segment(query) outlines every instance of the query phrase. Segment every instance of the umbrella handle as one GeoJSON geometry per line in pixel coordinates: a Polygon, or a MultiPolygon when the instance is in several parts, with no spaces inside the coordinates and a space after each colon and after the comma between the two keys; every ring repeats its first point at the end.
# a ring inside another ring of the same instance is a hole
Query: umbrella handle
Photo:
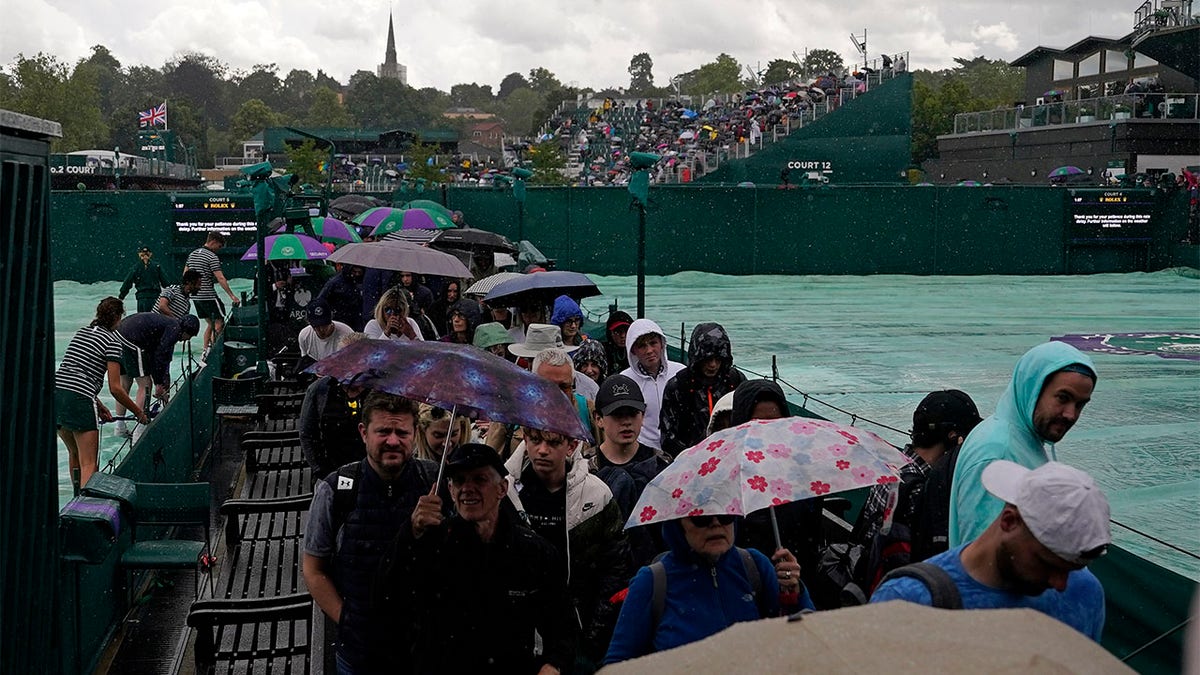
{"type": "Polygon", "coordinates": [[[454,426],[457,407],[456,403],[451,411],[450,420],[450,426],[445,439],[442,453],[439,464],[437,479],[433,485],[430,494],[436,495],[442,480],[447,459],[450,440],[454,426]]]}
{"type": "Polygon", "coordinates": [[[777,551],[782,547],[781,537],[775,507],[773,504],[769,509],[769,515],[775,542],[777,551]]]}

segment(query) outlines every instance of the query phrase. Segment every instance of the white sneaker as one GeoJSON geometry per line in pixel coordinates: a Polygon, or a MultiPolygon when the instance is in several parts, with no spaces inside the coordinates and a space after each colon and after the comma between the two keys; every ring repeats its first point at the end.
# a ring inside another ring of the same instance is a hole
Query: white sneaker
{"type": "Polygon", "coordinates": [[[132,438],[132,432],[127,427],[124,421],[116,421],[114,431],[114,436],[126,438],[132,438]]]}

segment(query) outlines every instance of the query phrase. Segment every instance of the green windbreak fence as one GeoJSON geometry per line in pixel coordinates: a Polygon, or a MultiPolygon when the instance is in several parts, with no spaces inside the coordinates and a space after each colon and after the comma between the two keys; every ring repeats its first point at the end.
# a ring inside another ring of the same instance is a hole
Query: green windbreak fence
{"type": "MultiPolygon", "coordinates": [[[[1037,186],[999,186],[987,187],[866,185],[792,189],[719,185],[652,186],[646,221],[648,274],[663,275],[690,270],[729,274],[964,274],[1047,274],[1145,271],[1182,265],[1199,266],[1197,247],[1179,244],[1186,230],[1187,194],[1154,190],[1115,190],[1116,198],[1135,200],[1145,219],[1129,237],[1111,237],[1102,230],[1080,233],[1073,224],[1076,190],[1037,186]]],[[[454,188],[396,195],[398,202],[419,196],[439,200],[465,213],[469,225],[532,241],[561,268],[604,275],[630,275],[636,271],[637,217],[625,188],[568,188],[530,187],[522,209],[509,193],[483,188],[454,188]]],[[[52,198],[53,278],[89,282],[124,279],[138,245],[150,245],[171,278],[181,272],[183,258],[195,245],[196,233],[175,234],[172,193],[56,192],[52,198]]],[[[228,276],[249,276],[252,268],[235,263],[243,250],[231,245],[221,252],[228,276]]]]}
{"type": "Polygon", "coordinates": [[[59,124],[0,110],[0,238],[0,331],[3,335],[0,363],[0,407],[5,414],[0,433],[0,527],[0,654],[5,672],[20,673],[52,672],[58,640],[56,580],[57,536],[57,477],[54,436],[53,373],[54,354],[50,265],[48,152],[51,138],[62,136],[59,124]]]}

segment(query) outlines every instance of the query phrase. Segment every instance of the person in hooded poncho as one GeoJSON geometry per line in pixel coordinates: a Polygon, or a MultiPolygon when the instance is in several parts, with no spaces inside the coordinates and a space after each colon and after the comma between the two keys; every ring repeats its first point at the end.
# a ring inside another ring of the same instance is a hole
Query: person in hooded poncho
{"type": "Polygon", "coordinates": [[[694,328],[688,348],[688,365],[666,384],[659,423],[662,440],[662,450],[672,457],[706,438],[706,428],[717,401],[726,394],[735,390],[747,378],[734,367],[729,337],[724,328],[718,323],[701,323],[694,328]]]}
{"type": "Polygon", "coordinates": [[[1072,346],[1058,342],[1046,342],[1031,349],[1017,362],[1009,385],[1001,396],[995,412],[973,429],[960,449],[952,480],[949,520],[949,546],[953,548],[977,538],[1001,512],[1005,504],[983,488],[981,476],[985,467],[996,460],[1009,460],[1032,470],[1055,458],[1054,443],[1061,440],[1078,419],[1083,408],[1089,401],[1096,382],[1096,371],[1091,359],[1072,346]]]}

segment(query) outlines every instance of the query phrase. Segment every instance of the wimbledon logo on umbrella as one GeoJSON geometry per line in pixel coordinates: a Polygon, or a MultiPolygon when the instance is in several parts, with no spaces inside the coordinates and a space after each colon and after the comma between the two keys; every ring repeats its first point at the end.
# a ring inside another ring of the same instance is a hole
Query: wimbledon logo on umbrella
{"type": "Polygon", "coordinates": [[[280,249],[280,254],[287,256],[293,255],[295,252],[295,247],[288,245],[286,245],[280,249]]]}

